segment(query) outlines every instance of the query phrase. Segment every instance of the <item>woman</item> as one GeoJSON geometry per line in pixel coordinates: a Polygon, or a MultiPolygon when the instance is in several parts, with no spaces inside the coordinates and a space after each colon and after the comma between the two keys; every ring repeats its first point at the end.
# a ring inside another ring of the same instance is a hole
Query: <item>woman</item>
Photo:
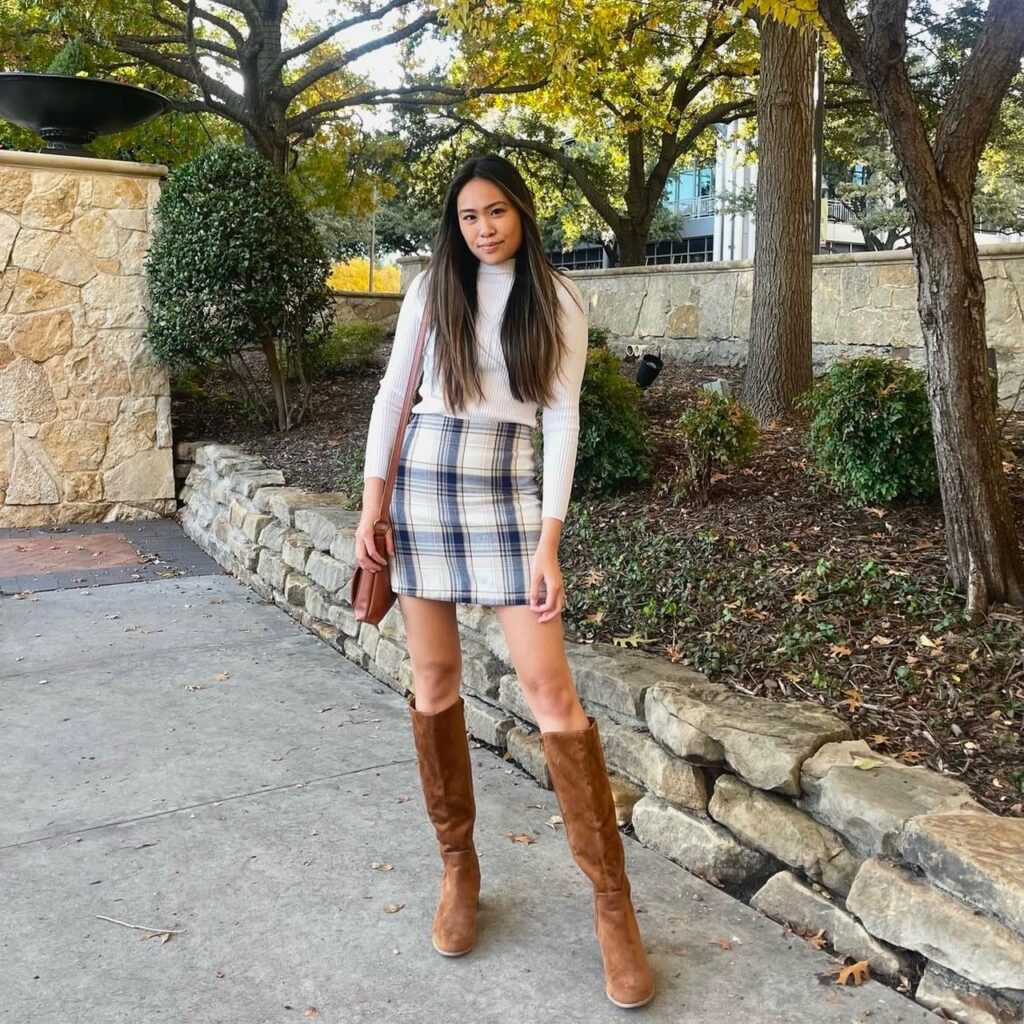
{"type": "Polygon", "coordinates": [[[433,947],[446,956],[461,956],[474,946],[481,873],[473,841],[475,806],[463,701],[460,695],[461,651],[455,603],[493,605],[526,699],[541,729],[541,741],[573,856],[594,886],[595,928],[603,960],[607,996],[620,1007],[644,1006],[654,995],[654,984],[632,904],[623,851],[596,722],[582,710],[565,656],[561,614],[565,602],[557,549],[571,490],[579,432],[578,405],[587,352],[587,316],[579,289],[546,260],[531,193],[515,167],[497,155],[469,159],[449,186],[429,268],[413,279],[401,306],[391,356],[373,406],[364,469],[363,513],[354,540],[358,563],[368,571],[389,571],[405,626],[415,691],[409,710],[426,808],[439,840],[444,871],[432,931],[433,947]],[[430,310],[422,380],[404,437],[389,515],[388,560],[377,554],[373,533],[424,306],[430,310]],[[531,435],[538,406],[543,410],[543,495],[537,484],[531,435]]]}

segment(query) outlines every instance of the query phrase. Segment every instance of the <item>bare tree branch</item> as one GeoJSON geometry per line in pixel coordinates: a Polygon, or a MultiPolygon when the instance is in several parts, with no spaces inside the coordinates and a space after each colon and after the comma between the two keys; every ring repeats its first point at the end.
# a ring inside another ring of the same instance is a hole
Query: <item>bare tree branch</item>
{"type": "Polygon", "coordinates": [[[941,172],[948,180],[955,181],[961,190],[971,190],[980,159],[1006,90],[1018,72],[1024,51],[1024,4],[1019,0],[990,0],[983,27],[939,120],[934,151],[941,172]]]}
{"type": "MultiPolygon", "coordinates": [[[[236,46],[240,51],[245,45],[245,38],[239,29],[228,20],[202,8],[196,10],[195,16],[220,29],[232,38],[236,46]]],[[[171,5],[184,14],[188,9],[188,0],[167,0],[171,5]]]]}
{"type": "Polygon", "coordinates": [[[279,91],[285,105],[298,95],[321,79],[340,70],[353,61],[364,55],[413,35],[428,24],[437,23],[437,12],[428,12],[411,22],[407,26],[353,48],[307,72],[289,86],[279,91]]]}
{"type": "Polygon", "coordinates": [[[282,52],[272,66],[273,71],[280,71],[290,61],[306,53],[327,42],[341,32],[358,24],[373,20],[379,20],[392,11],[411,4],[414,0],[391,0],[384,7],[335,23],[298,45],[282,52]]]}

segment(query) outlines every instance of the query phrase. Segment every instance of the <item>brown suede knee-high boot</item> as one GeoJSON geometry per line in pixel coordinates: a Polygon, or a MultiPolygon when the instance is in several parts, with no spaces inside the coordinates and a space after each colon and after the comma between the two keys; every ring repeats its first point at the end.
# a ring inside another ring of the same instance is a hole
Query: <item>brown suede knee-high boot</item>
{"type": "Polygon", "coordinates": [[[627,1008],[646,1005],[654,996],[654,978],[635,916],[629,880],[625,871],[625,856],[596,721],[588,715],[588,729],[541,732],[541,741],[573,858],[594,885],[594,923],[603,961],[607,997],[616,1005],[627,1008]]]}
{"type": "Polygon", "coordinates": [[[476,940],[476,917],[480,886],[480,867],[473,841],[475,806],[470,755],[464,715],[464,702],[461,695],[454,704],[436,713],[419,712],[413,701],[409,708],[425,804],[439,843],[444,868],[439,897],[432,928],[432,942],[436,950],[446,956],[458,956],[469,952],[476,940]]]}

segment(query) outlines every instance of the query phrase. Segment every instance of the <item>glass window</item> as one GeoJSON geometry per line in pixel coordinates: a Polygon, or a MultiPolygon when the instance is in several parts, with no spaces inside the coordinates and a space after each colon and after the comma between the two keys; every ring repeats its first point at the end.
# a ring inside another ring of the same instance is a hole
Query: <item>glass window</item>
{"type": "Polygon", "coordinates": [[[707,262],[713,260],[713,236],[708,235],[689,238],[664,240],[647,244],[645,255],[645,265],[652,265],[707,262]]]}
{"type": "Polygon", "coordinates": [[[563,252],[561,251],[549,252],[548,255],[553,265],[567,270],[588,269],[601,269],[603,265],[603,247],[598,246],[585,246],[563,252]]]}

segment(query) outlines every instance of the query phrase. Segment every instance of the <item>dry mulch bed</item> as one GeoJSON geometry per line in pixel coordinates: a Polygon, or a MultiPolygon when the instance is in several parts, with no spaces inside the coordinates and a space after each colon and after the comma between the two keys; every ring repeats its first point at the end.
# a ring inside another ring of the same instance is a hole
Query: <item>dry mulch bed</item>
{"type": "MultiPolygon", "coordinates": [[[[567,602],[565,628],[567,639],[640,648],[696,668],[741,692],[779,700],[808,701],[833,710],[876,750],[909,764],[926,766],[967,783],[978,800],[995,813],[1024,817],[1024,611],[1002,605],[974,624],[962,616],[963,600],[948,589],[942,510],[938,503],[865,507],[851,504],[812,473],[802,425],[796,420],[779,422],[763,433],[760,449],[750,466],[718,478],[704,508],[671,486],[684,454],[671,428],[702,382],[721,376],[740,388],[741,369],[669,365],[642,396],[657,473],[653,481],[632,493],[574,504],[565,525],[561,555],[567,602]]],[[[244,421],[224,397],[176,396],[173,409],[177,438],[201,438],[240,444],[284,472],[288,482],[315,491],[346,489],[357,507],[361,494],[365,431],[383,367],[376,366],[319,384],[310,422],[282,436],[244,421]]],[[[1024,413],[1003,412],[1007,477],[1024,547],[1024,413]]],[[[632,378],[635,361],[626,359],[621,371],[632,378]]]]}

